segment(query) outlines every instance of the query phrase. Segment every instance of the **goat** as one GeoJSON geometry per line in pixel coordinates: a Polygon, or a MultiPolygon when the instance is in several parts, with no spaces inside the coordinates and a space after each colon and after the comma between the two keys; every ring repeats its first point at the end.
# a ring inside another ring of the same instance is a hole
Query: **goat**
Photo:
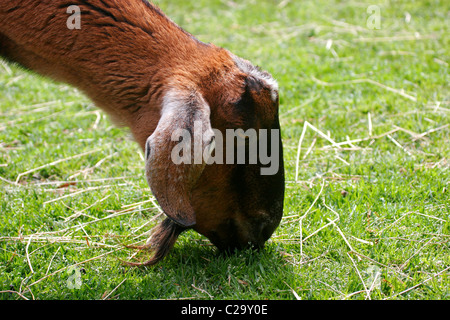
{"type": "Polygon", "coordinates": [[[131,265],[154,265],[165,257],[172,248],[181,232],[192,229],[208,238],[218,249],[227,251],[251,246],[261,249],[279,224],[283,212],[284,190],[284,172],[281,136],[269,138],[264,147],[270,152],[277,154],[279,166],[276,174],[262,175],[260,169],[267,165],[259,160],[255,163],[208,163],[204,159],[200,162],[175,164],[171,159],[171,152],[177,143],[170,138],[175,129],[182,129],[192,132],[196,122],[201,124],[199,147],[203,150],[226,151],[222,145],[213,146],[216,133],[225,133],[227,129],[255,129],[280,130],[278,115],[279,101],[277,83],[271,75],[225,49],[200,41],[170,20],[158,7],[144,0],[0,0],[0,56],[25,68],[58,81],[67,83],[79,89],[118,124],[129,127],[134,138],[145,154],[145,170],[148,183],[159,204],[167,217],[157,226],[148,243],[140,248],[152,250],[153,256],[147,261],[131,265]],[[79,27],[69,28],[68,20],[71,16],[69,8],[79,8],[79,27]],[[275,151],[271,139],[278,143],[275,151]]]}

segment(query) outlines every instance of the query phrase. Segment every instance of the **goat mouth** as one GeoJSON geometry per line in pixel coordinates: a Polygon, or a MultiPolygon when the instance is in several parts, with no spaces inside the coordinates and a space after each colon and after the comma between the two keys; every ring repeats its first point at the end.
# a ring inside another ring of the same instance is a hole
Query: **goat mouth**
{"type": "Polygon", "coordinates": [[[256,252],[262,251],[264,247],[264,243],[260,243],[248,242],[247,244],[243,244],[235,245],[234,244],[230,245],[220,246],[216,246],[221,254],[227,255],[231,255],[238,252],[246,250],[250,250],[256,252]]]}
{"type": "Polygon", "coordinates": [[[261,240],[262,241],[248,240],[240,240],[237,235],[231,235],[226,239],[220,238],[215,234],[208,237],[212,244],[217,247],[220,252],[228,253],[232,253],[236,251],[246,250],[247,249],[252,249],[258,251],[264,248],[265,241],[261,240]]]}
{"type": "Polygon", "coordinates": [[[259,251],[264,248],[262,247],[264,246],[255,245],[251,243],[250,243],[246,245],[234,245],[216,246],[219,252],[226,255],[233,254],[240,251],[247,250],[259,251]]]}

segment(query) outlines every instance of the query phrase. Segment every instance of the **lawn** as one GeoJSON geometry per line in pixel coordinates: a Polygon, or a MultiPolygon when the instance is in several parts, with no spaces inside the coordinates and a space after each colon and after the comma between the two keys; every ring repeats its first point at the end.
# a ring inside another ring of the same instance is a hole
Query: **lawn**
{"type": "Polygon", "coordinates": [[[203,41],[212,42],[254,62],[273,74],[280,84],[280,117],[286,169],[286,194],[283,220],[263,251],[243,251],[227,256],[219,254],[207,239],[194,232],[183,233],[170,255],[156,267],[130,268],[119,261],[146,254],[123,248],[122,243],[143,243],[162,216],[145,180],[143,155],[126,128],[118,128],[80,92],[66,85],[53,82],[0,61],[0,299],[280,299],[450,299],[450,89],[449,1],[291,1],[159,0],[158,4],[170,18],[203,41]]]}

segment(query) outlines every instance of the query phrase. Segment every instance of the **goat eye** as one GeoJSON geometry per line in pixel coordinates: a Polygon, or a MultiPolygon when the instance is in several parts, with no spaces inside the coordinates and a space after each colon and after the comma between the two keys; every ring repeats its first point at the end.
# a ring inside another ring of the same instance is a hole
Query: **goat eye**
{"type": "Polygon", "coordinates": [[[148,140],[145,147],[145,159],[148,160],[151,154],[151,148],[150,143],[148,140]]]}
{"type": "Polygon", "coordinates": [[[213,136],[208,144],[208,147],[207,145],[209,155],[213,155],[212,154],[215,149],[215,137],[213,136]]]}

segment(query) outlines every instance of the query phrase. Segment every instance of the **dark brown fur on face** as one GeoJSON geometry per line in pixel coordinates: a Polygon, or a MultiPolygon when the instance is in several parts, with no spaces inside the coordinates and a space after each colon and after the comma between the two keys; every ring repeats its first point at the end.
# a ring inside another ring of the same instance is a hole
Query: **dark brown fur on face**
{"type": "Polygon", "coordinates": [[[167,217],[155,230],[148,245],[139,248],[154,250],[154,257],[142,265],[152,265],[164,258],[174,245],[180,233],[190,228],[206,236],[220,249],[227,250],[251,246],[262,247],[278,225],[282,216],[284,193],[284,172],[281,139],[278,150],[268,150],[279,153],[279,170],[275,175],[261,176],[260,169],[265,166],[259,162],[255,164],[189,164],[174,165],[169,156],[174,145],[169,136],[177,128],[191,130],[195,121],[201,121],[204,135],[202,150],[208,147],[214,136],[211,129],[217,129],[224,134],[226,129],[279,129],[277,84],[270,75],[224,49],[199,41],[168,19],[157,7],[143,0],[0,0],[0,55],[28,69],[79,88],[118,123],[129,127],[146,156],[146,172],[148,183],[167,217]],[[70,15],[66,11],[72,4],[81,8],[81,29],[68,29],[66,22],[70,15]]]}

